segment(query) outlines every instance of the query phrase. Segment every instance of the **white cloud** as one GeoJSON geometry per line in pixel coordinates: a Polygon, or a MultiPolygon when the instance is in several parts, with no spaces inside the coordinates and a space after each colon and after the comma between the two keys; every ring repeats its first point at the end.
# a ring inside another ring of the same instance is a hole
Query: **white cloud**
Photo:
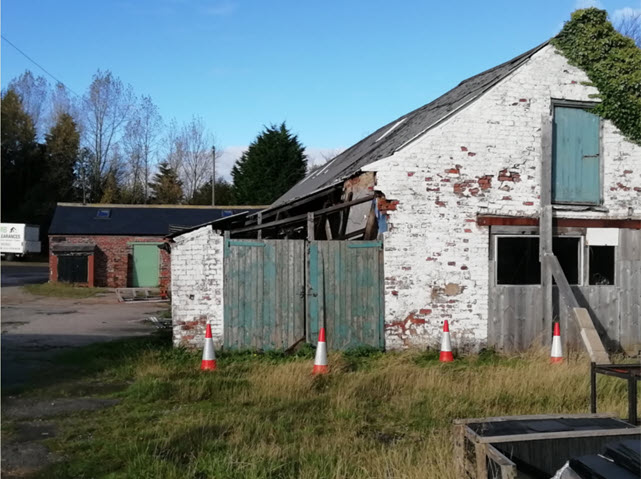
{"type": "Polygon", "coordinates": [[[202,12],[206,15],[213,16],[224,16],[229,15],[235,11],[237,7],[236,4],[229,1],[224,1],[222,2],[216,2],[209,6],[202,8],[202,12]]]}
{"type": "MultiPolygon", "coordinates": [[[[227,146],[216,160],[216,177],[223,176],[226,180],[231,180],[231,170],[235,163],[247,149],[247,146],[227,146]]],[[[313,166],[323,164],[327,161],[343,151],[345,148],[314,148],[310,147],[305,150],[307,155],[309,166],[313,166]]]]}
{"type": "Polygon", "coordinates": [[[630,18],[639,17],[641,14],[641,3],[639,8],[625,7],[621,9],[618,9],[613,12],[611,16],[613,23],[617,23],[623,18],[630,18]]]}
{"type": "Polygon", "coordinates": [[[598,0],[576,0],[575,5],[575,10],[580,9],[584,9],[588,8],[593,7],[601,9],[605,9],[602,3],[598,0]]]}

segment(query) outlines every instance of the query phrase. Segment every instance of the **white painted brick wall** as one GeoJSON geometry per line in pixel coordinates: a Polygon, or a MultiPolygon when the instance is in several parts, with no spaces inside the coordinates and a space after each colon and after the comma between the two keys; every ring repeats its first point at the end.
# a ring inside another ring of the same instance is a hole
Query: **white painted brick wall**
{"type": "Polygon", "coordinates": [[[212,327],[212,334],[217,348],[221,346],[223,339],[223,252],[224,238],[207,226],[177,237],[172,245],[171,260],[171,276],[173,340],[175,346],[195,347],[202,348],[206,324],[210,323],[212,327]]]}
{"type": "MultiPolygon", "coordinates": [[[[443,319],[450,319],[454,347],[482,347],[487,339],[489,277],[488,250],[488,228],[476,226],[476,213],[539,216],[541,141],[541,117],[550,111],[551,99],[595,101],[590,95],[598,92],[594,87],[582,85],[589,80],[582,71],[570,65],[551,45],[537,53],[523,66],[466,108],[393,156],[375,163],[365,169],[377,172],[377,190],[399,203],[388,217],[389,230],[385,235],[385,257],[386,347],[438,346],[443,319]]],[[[602,140],[604,168],[603,202],[608,212],[558,213],[558,216],[626,218],[631,214],[633,218],[641,218],[641,148],[625,140],[609,121],[602,121],[602,140]]]]}

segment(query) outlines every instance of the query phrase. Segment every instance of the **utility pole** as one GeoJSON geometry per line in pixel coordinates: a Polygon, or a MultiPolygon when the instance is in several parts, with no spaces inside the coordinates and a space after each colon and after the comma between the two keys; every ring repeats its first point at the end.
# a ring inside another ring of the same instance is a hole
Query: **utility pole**
{"type": "Polygon", "coordinates": [[[212,203],[211,201],[212,206],[215,206],[215,171],[216,151],[215,146],[212,146],[212,180],[211,184],[212,192],[212,203]]]}

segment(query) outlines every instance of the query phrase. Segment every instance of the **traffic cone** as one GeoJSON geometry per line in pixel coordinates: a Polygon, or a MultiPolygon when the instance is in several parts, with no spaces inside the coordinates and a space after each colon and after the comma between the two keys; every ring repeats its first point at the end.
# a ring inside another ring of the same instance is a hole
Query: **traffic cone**
{"type": "Polygon", "coordinates": [[[552,342],[551,352],[550,363],[559,363],[563,362],[563,356],[561,340],[560,333],[560,326],[558,322],[555,322],[552,342]]]}
{"type": "Polygon", "coordinates": [[[206,332],[204,345],[203,354],[201,365],[201,370],[215,370],[217,365],[216,364],[215,350],[212,335],[211,329],[211,325],[207,324],[206,328],[206,332]]]}
{"type": "Polygon", "coordinates": [[[319,332],[319,336],[316,351],[314,364],[313,371],[313,375],[322,374],[328,373],[328,369],[327,350],[325,336],[325,328],[321,328],[319,332]]]}
{"type": "Polygon", "coordinates": [[[450,334],[449,329],[449,325],[446,319],[443,326],[443,332],[441,344],[441,349],[439,357],[439,362],[451,362],[454,360],[451,345],[450,334]]]}

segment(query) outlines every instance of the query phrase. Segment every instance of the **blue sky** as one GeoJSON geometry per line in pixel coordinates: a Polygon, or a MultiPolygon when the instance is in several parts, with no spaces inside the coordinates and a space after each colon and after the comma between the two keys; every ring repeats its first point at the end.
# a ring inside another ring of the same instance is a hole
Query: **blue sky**
{"type": "MultiPolygon", "coordinates": [[[[238,153],[267,124],[286,121],[315,158],[322,151],[347,147],[391,120],[434,99],[464,79],[511,58],[555,35],[575,8],[596,4],[612,14],[624,8],[641,9],[640,0],[622,0],[454,1],[324,1],[162,0],[6,0],[2,1],[1,33],[76,92],[83,94],[97,68],[109,69],[140,94],[150,94],[165,119],[189,120],[192,115],[202,116],[221,147],[228,150],[220,169],[227,170],[238,153]]],[[[3,40],[1,53],[2,87],[26,69],[43,74],[3,40]]]]}

